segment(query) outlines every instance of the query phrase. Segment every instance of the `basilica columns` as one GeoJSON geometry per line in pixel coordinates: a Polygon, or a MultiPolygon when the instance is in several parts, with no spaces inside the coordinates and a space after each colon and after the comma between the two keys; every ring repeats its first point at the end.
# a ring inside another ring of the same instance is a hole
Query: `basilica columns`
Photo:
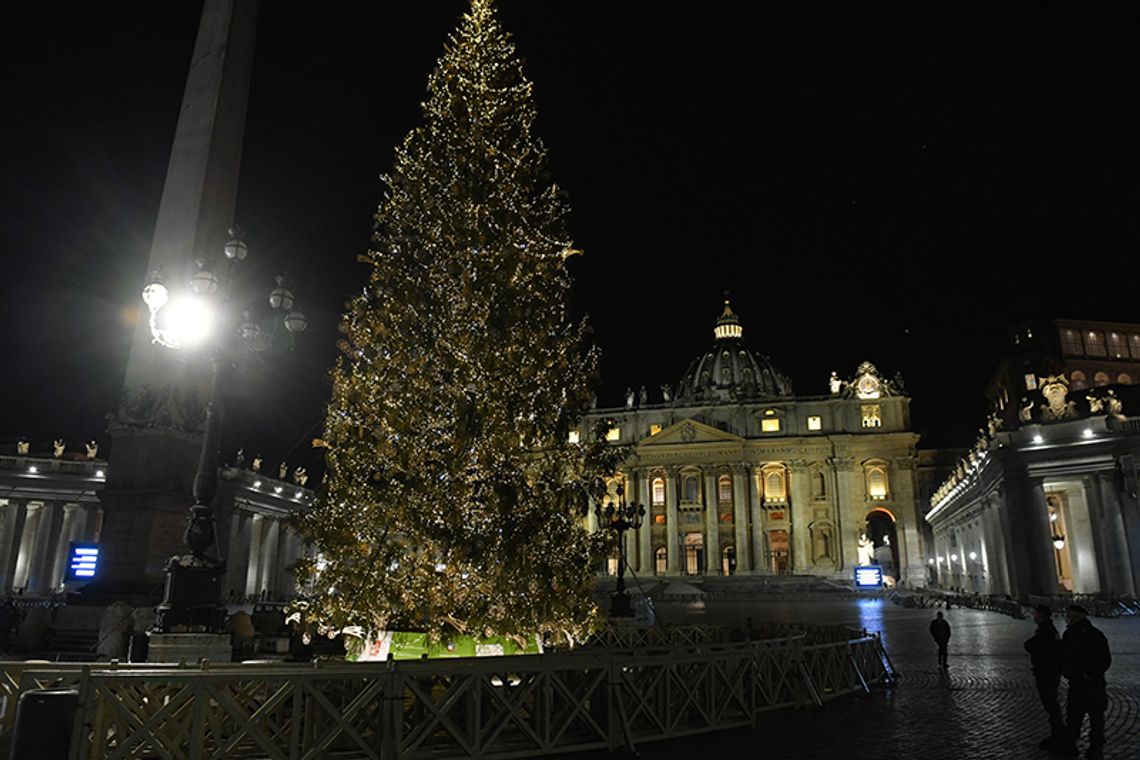
{"type": "Polygon", "coordinates": [[[721,563],[719,541],[719,504],[718,479],[715,474],[705,474],[705,510],[706,536],[707,544],[705,548],[705,572],[709,575],[720,575],[721,563]]]}
{"type": "Polygon", "coordinates": [[[679,522],[677,472],[675,468],[670,468],[665,478],[666,490],[666,498],[667,574],[672,575],[679,575],[681,570],[681,562],[679,540],[680,527],[679,522]]]}
{"type": "Polygon", "coordinates": [[[749,545],[748,526],[748,510],[746,484],[746,470],[744,465],[737,465],[732,468],[734,519],[734,530],[736,549],[736,564],[737,572],[749,572],[753,569],[752,556],[749,545]]]}
{"type": "Polygon", "coordinates": [[[751,489],[751,503],[750,507],[752,532],[752,544],[754,556],[754,567],[757,572],[768,575],[772,570],[766,554],[762,523],[763,507],[761,481],[762,475],[761,470],[750,467],[747,471],[747,476],[750,481],[751,489]]]}
{"type": "Polygon", "coordinates": [[[24,514],[24,500],[9,499],[3,507],[0,516],[0,593],[5,593],[13,587],[14,573],[18,556],[20,527],[24,514]]]}
{"type": "Polygon", "coordinates": [[[648,471],[642,470],[637,473],[639,503],[645,508],[646,512],[638,537],[638,572],[645,576],[654,575],[656,571],[654,565],[652,534],[653,517],[652,512],[652,496],[648,471]]]}

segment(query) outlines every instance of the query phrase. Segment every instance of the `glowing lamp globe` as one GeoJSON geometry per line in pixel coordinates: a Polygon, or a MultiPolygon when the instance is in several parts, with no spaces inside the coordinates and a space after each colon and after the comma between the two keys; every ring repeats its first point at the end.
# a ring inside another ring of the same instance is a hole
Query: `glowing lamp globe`
{"type": "Polygon", "coordinates": [[[224,245],[224,253],[227,259],[239,261],[243,261],[246,257],[248,253],[248,248],[245,242],[238,238],[232,238],[224,245]]]}
{"type": "Polygon", "coordinates": [[[290,311],[284,319],[284,325],[289,332],[296,334],[303,332],[307,327],[307,319],[300,311],[290,311]]]}
{"type": "Polygon", "coordinates": [[[270,292],[269,301],[272,308],[287,311],[291,311],[294,301],[294,297],[291,291],[283,286],[279,286],[270,292]]]}
{"type": "Polygon", "coordinates": [[[195,298],[182,298],[171,301],[163,313],[163,328],[171,337],[177,346],[194,346],[200,344],[211,334],[213,327],[213,315],[210,309],[202,300],[195,298]]]}
{"type": "Polygon", "coordinates": [[[154,281],[147,285],[142,292],[142,297],[144,302],[151,311],[156,311],[164,307],[169,299],[169,292],[165,285],[158,281],[154,281]]]}
{"type": "Polygon", "coordinates": [[[219,285],[219,281],[216,275],[208,270],[202,269],[197,272],[191,279],[191,288],[196,295],[205,296],[209,296],[217,292],[219,285]]]}

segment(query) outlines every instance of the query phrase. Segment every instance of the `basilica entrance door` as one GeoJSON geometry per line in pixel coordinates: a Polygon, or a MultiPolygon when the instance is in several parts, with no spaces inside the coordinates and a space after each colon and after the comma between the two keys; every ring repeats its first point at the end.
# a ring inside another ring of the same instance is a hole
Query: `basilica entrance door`
{"type": "Polygon", "coordinates": [[[788,531],[781,529],[768,531],[768,551],[770,571],[774,574],[786,574],[790,572],[789,549],[789,542],[788,531]]]}
{"type": "Polygon", "coordinates": [[[705,566],[704,557],[703,534],[695,532],[693,533],[686,533],[684,540],[685,572],[689,575],[697,575],[702,574],[705,566]]]}

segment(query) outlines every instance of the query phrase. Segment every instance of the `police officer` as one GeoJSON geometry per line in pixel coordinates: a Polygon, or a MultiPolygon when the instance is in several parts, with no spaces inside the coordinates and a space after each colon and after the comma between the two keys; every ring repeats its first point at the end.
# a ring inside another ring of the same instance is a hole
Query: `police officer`
{"type": "Polygon", "coordinates": [[[1039,743],[1040,748],[1050,750],[1063,748],[1067,745],[1065,727],[1057,695],[1060,679],[1060,639],[1052,621],[1052,610],[1044,604],[1034,607],[1033,618],[1037,626],[1034,635],[1024,642],[1024,648],[1030,654],[1032,669],[1039,696],[1048,716],[1051,732],[1050,736],[1039,743]]]}
{"type": "Polygon", "coordinates": [[[1104,735],[1104,714],[1107,704],[1105,674],[1112,662],[1106,637],[1088,619],[1086,609],[1074,603],[1067,608],[1069,622],[1061,641],[1061,670],[1068,682],[1067,711],[1067,738],[1064,750],[1069,754],[1076,754],[1076,742],[1081,732],[1085,714],[1090,717],[1089,750],[1084,757],[1098,759],[1103,757],[1104,735]]]}

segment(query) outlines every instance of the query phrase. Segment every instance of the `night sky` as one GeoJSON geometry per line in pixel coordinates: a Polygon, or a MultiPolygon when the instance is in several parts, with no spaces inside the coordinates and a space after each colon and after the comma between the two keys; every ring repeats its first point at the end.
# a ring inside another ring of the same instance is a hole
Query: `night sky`
{"type": "MultiPolygon", "coordinates": [[[[822,394],[832,368],[849,377],[863,358],[908,380],[915,426],[929,446],[966,445],[983,419],[983,388],[1005,346],[1008,324],[1036,316],[1138,322],[1135,255],[1140,237],[1140,79],[1136,14],[1079,19],[1068,14],[996,15],[992,7],[943,15],[893,8],[876,17],[865,3],[820,9],[754,3],[546,2],[500,0],[500,13],[536,86],[540,134],[548,146],[553,177],[570,194],[571,232],[586,255],[573,261],[577,309],[590,314],[603,355],[602,405],[619,404],[626,386],[676,384],[690,361],[709,346],[724,290],[730,290],[749,345],[784,369],[800,395],[822,394]]],[[[0,248],[5,270],[0,298],[6,362],[0,448],[26,435],[44,452],[53,437],[107,440],[103,417],[115,407],[161,190],[201,4],[134,2],[36,5],[0,30],[4,93],[0,123],[0,248]]],[[[417,123],[428,74],[466,3],[448,2],[263,4],[259,20],[237,216],[251,238],[250,282],[268,290],[274,268],[287,268],[310,326],[294,355],[245,370],[232,392],[227,444],[298,464],[311,457],[306,441],[319,433],[343,300],[366,282],[356,256],[367,247],[382,172],[391,169],[393,148],[417,123]]]]}

